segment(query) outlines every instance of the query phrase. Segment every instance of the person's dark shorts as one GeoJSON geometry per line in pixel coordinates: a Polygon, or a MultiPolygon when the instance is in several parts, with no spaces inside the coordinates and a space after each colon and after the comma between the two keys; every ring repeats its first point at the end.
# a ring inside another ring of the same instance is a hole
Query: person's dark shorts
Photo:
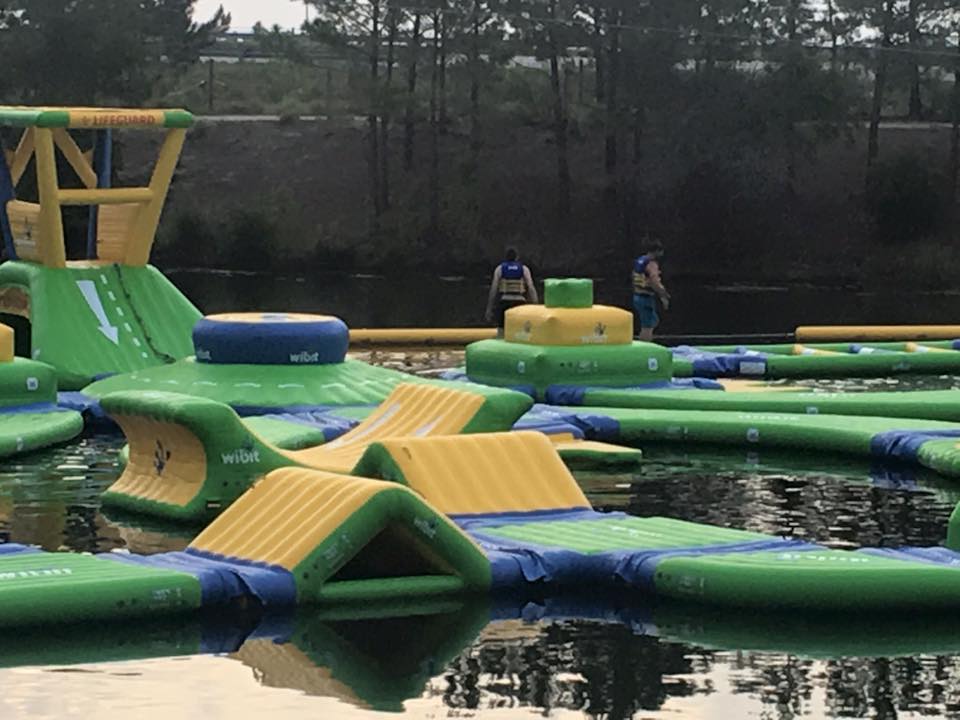
{"type": "Polygon", "coordinates": [[[525,300],[498,300],[497,317],[497,328],[500,329],[504,328],[505,322],[505,312],[511,308],[526,304],[525,300]]]}
{"type": "Polygon", "coordinates": [[[637,322],[640,328],[656,328],[659,323],[659,319],[657,301],[656,297],[650,294],[634,294],[633,299],[633,306],[636,314],[637,322]]]}

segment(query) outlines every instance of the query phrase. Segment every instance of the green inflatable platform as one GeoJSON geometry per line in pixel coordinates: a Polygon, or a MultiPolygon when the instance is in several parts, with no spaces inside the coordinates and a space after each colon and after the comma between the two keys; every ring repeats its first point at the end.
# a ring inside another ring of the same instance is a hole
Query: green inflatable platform
{"type": "Polygon", "coordinates": [[[849,417],[837,415],[809,415],[781,413],[628,409],[603,407],[555,408],[557,418],[567,417],[568,421],[589,428],[588,435],[604,441],[640,444],[647,442],[674,442],[731,445],[745,447],[795,448],[809,452],[829,451],[880,460],[917,464],[949,477],[960,477],[960,424],[926,420],[874,417],[849,417]]]}
{"type": "Polygon", "coordinates": [[[21,261],[8,261],[0,265],[0,313],[19,315],[31,321],[31,357],[55,367],[61,390],[79,390],[101,375],[136,371],[184,358],[192,353],[191,330],[201,313],[159,271],[150,266],[135,267],[122,265],[52,268],[21,261]]]}
{"type": "MultiPolygon", "coordinates": [[[[0,359],[0,458],[6,457],[41,449],[67,441],[80,434],[83,429],[83,419],[79,413],[71,410],[64,410],[57,407],[57,385],[56,374],[53,368],[43,363],[8,356],[6,360],[0,359]]],[[[12,333],[4,326],[0,326],[0,330],[6,333],[12,344],[12,333]]]]}
{"type": "Polygon", "coordinates": [[[548,393],[548,400],[559,405],[578,405],[648,409],[714,411],[747,411],[758,412],[844,415],[923,419],[960,422],[960,390],[843,393],[837,392],[795,392],[779,390],[746,392],[691,389],[677,390],[653,390],[622,388],[587,388],[573,391],[567,390],[548,393]]]}
{"type": "Polygon", "coordinates": [[[703,376],[708,377],[824,378],[857,377],[879,377],[902,374],[932,374],[960,372],[960,354],[953,341],[920,341],[910,342],[829,343],[750,345],[746,346],[716,345],[674,348],[674,376],[679,377],[703,376]]]}

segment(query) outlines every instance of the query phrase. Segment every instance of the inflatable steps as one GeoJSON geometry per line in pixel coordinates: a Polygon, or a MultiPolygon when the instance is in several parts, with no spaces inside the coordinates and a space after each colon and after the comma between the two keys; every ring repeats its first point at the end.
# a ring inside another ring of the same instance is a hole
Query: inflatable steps
{"type": "MultiPolygon", "coordinates": [[[[104,399],[103,404],[125,432],[130,444],[129,461],[122,475],[103,495],[104,505],[190,522],[214,517],[259,478],[274,469],[291,465],[332,471],[349,474],[369,445],[379,439],[406,435],[425,436],[488,432],[509,429],[533,402],[527,396],[507,390],[445,384],[399,385],[382,405],[349,432],[319,446],[290,451],[271,445],[255,435],[229,407],[215,402],[169,394],[117,394],[104,399]]],[[[640,452],[597,442],[585,443],[569,435],[558,439],[560,449],[578,463],[636,465],[640,452]]]]}
{"type": "Polygon", "coordinates": [[[783,344],[744,346],[680,346],[673,349],[673,372],[676,377],[755,377],[778,378],[803,377],[878,377],[907,373],[934,374],[960,372],[960,341],[928,341],[924,342],[896,342],[797,344],[783,344]]]}
{"type": "Polygon", "coordinates": [[[851,393],[827,392],[802,392],[779,390],[770,392],[697,390],[647,390],[624,388],[574,387],[555,387],[547,389],[546,402],[555,405],[635,408],[664,410],[731,411],[774,413],[793,413],[893,417],[960,422],[960,390],[851,393]]]}
{"type": "Polygon", "coordinates": [[[0,458],[36,450],[70,440],[83,430],[83,419],[78,412],[57,408],[57,381],[54,369],[43,363],[14,357],[14,337],[12,329],[0,323],[0,458]]]}
{"type": "Polygon", "coordinates": [[[415,376],[347,358],[348,328],[336,317],[295,313],[236,313],[208,316],[198,321],[193,330],[193,358],[103,379],[85,388],[85,394],[97,401],[110,393],[132,391],[168,391],[214,400],[229,405],[242,415],[255,415],[276,412],[312,411],[333,406],[374,405],[381,403],[399,383],[427,382],[415,376]]]}
{"type": "Polygon", "coordinates": [[[150,266],[75,264],[62,268],[46,267],[32,262],[8,261],[0,265],[0,312],[24,316],[31,321],[31,356],[54,367],[62,390],[79,390],[98,377],[108,374],[132,372],[178,360],[191,354],[190,331],[201,314],[159,271],[150,266]]]}

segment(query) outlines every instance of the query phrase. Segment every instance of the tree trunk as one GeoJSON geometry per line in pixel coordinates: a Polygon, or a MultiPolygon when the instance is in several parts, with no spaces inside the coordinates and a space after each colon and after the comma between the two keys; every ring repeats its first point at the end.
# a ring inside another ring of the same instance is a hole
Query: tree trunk
{"type": "Polygon", "coordinates": [[[479,158],[481,146],[480,107],[479,99],[480,95],[480,0],[474,0],[472,8],[471,26],[470,67],[470,126],[471,174],[476,172],[479,166],[479,158]]]}
{"type": "Polygon", "coordinates": [[[414,160],[415,127],[417,71],[419,57],[421,24],[421,16],[418,12],[414,17],[410,45],[410,53],[407,82],[407,98],[404,122],[404,169],[408,171],[412,169],[414,160]]]}
{"type": "Polygon", "coordinates": [[[595,61],[595,98],[598,103],[602,103],[605,98],[605,86],[606,78],[605,71],[604,48],[602,28],[603,18],[603,12],[601,7],[595,6],[593,9],[593,21],[594,25],[593,42],[593,53],[595,61]]]}
{"type": "Polygon", "coordinates": [[[619,123],[617,99],[617,94],[619,78],[620,52],[620,27],[621,14],[619,10],[614,16],[615,27],[610,29],[610,45],[608,57],[606,99],[607,103],[606,114],[605,159],[605,169],[608,174],[615,174],[617,165],[617,135],[619,123]]]}
{"type": "Polygon", "coordinates": [[[954,83],[952,101],[952,118],[950,171],[952,198],[957,201],[958,179],[960,172],[960,32],[958,32],[958,54],[954,70],[954,83]]]}
{"type": "Polygon", "coordinates": [[[550,77],[553,96],[553,120],[555,140],[557,154],[558,200],[558,212],[562,216],[568,213],[570,197],[570,179],[568,159],[567,136],[567,122],[564,101],[563,89],[560,76],[560,67],[558,55],[558,46],[554,30],[554,23],[556,19],[556,6],[557,0],[549,0],[548,8],[550,24],[547,30],[547,38],[550,57],[550,77]]]}
{"type": "MultiPolygon", "coordinates": [[[[439,79],[439,95],[438,99],[439,105],[438,119],[440,134],[446,134],[448,126],[446,84],[447,38],[447,21],[446,14],[441,11],[439,15],[440,24],[438,77],[439,79]]],[[[446,5],[444,2],[442,9],[446,10],[446,5]]]]}
{"type": "Polygon", "coordinates": [[[371,22],[369,56],[370,64],[370,85],[368,102],[369,106],[367,121],[368,127],[369,156],[368,160],[369,172],[369,186],[370,196],[373,212],[371,227],[372,234],[376,235],[379,231],[380,217],[382,211],[380,189],[379,166],[378,115],[379,50],[380,44],[380,0],[372,0],[371,7],[371,22]]]}
{"type": "Polygon", "coordinates": [[[835,73],[837,69],[838,51],[838,37],[835,24],[835,13],[834,0],[827,0],[827,13],[831,46],[830,54],[831,60],[831,72],[835,73]]]}
{"type": "Polygon", "coordinates": [[[381,206],[384,211],[390,207],[390,145],[389,141],[392,107],[392,98],[391,94],[393,73],[395,60],[395,46],[398,29],[398,11],[391,9],[388,15],[388,26],[386,72],[382,101],[383,105],[383,110],[380,121],[380,140],[379,144],[380,158],[380,184],[381,206]]]}
{"type": "Polygon", "coordinates": [[[911,53],[908,56],[910,76],[910,88],[908,110],[908,115],[911,120],[920,120],[922,116],[922,101],[920,91],[920,74],[919,57],[915,53],[920,47],[920,33],[918,13],[918,6],[919,0],[910,0],[908,7],[908,21],[909,25],[908,36],[911,53]]]}
{"type": "Polygon", "coordinates": [[[887,72],[888,61],[886,49],[892,46],[893,14],[893,0],[886,0],[884,7],[884,22],[882,42],[878,55],[873,94],[868,139],[868,152],[867,163],[868,169],[872,167],[879,153],[879,126],[881,117],[887,72]]]}
{"type": "Polygon", "coordinates": [[[433,38],[431,64],[429,111],[430,121],[430,163],[429,186],[428,192],[430,236],[430,240],[434,241],[438,237],[439,227],[439,133],[438,102],[440,45],[440,31],[441,15],[439,11],[435,11],[433,15],[433,38]]]}

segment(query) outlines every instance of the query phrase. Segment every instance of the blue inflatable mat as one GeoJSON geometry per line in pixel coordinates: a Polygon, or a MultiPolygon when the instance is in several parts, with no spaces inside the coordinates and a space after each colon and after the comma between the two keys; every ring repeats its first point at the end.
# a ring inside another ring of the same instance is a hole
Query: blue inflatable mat
{"type": "Polygon", "coordinates": [[[264,607],[286,607],[295,605],[297,596],[295,580],[290,572],[282,568],[246,562],[235,559],[228,560],[211,556],[191,549],[180,552],[170,552],[146,556],[123,553],[109,553],[98,556],[120,562],[188,573],[196,577],[200,584],[203,605],[224,605],[237,598],[248,596],[256,597],[264,607]]]}

